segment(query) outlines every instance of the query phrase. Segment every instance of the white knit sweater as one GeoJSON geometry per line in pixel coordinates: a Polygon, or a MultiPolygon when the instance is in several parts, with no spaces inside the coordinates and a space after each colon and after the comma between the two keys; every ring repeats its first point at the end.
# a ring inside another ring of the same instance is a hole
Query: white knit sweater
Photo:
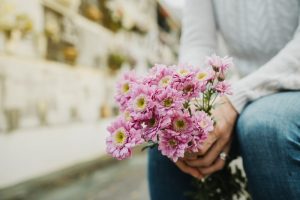
{"type": "Polygon", "coordinates": [[[239,113],[248,102],[263,96],[278,92],[285,89],[290,90],[300,90],[300,0],[211,0],[186,0],[183,21],[183,31],[181,40],[180,59],[180,63],[189,63],[194,65],[198,65],[202,63],[205,56],[217,51],[217,32],[219,32],[224,38],[229,55],[234,58],[235,64],[243,78],[236,82],[233,86],[234,95],[229,98],[239,113]]]}

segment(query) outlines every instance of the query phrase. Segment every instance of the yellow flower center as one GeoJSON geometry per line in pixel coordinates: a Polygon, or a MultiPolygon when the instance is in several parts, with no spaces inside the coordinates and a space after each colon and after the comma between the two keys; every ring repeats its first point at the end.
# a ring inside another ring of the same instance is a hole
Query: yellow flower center
{"type": "Polygon", "coordinates": [[[127,93],[130,89],[129,83],[124,83],[126,84],[123,84],[122,88],[122,92],[125,93],[127,93]]]}
{"type": "Polygon", "coordinates": [[[166,98],[165,100],[164,98],[163,105],[166,107],[170,107],[173,103],[173,99],[171,98],[166,98]]]}
{"type": "Polygon", "coordinates": [[[187,75],[189,72],[188,70],[184,69],[180,69],[178,73],[183,76],[187,75]]]}
{"type": "Polygon", "coordinates": [[[140,96],[136,98],[135,102],[135,106],[137,110],[141,111],[145,110],[146,106],[147,106],[147,102],[144,96],[140,96]]]}
{"type": "Polygon", "coordinates": [[[122,128],[118,129],[115,133],[113,139],[114,137],[114,143],[117,145],[122,145],[126,142],[127,136],[124,129],[122,128]]]}
{"type": "Polygon", "coordinates": [[[130,113],[127,111],[124,112],[124,117],[126,121],[130,121],[131,119],[130,113]]]}
{"type": "Polygon", "coordinates": [[[206,121],[204,120],[202,120],[199,124],[201,128],[204,128],[208,125],[206,121]]]}
{"type": "Polygon", "coordinates": [[[169,85],[171,81],[171,77],[170,76],[166,76],[164,77],[159,81],[159,85],[163,87],[165,87],[169,85]]]}
{"type": "Polygon", "coordinates": [[[168,142],[170,146],[174,148],[175,147],[177,146],[177,141],[173,139],[170,139],[172,140],[168,140],[170,141],[168,142]]]}
{"type": "Polygon", "coordinates": [[[200,81],[205,80],[205,78],[206,78],[208,74],[204,72],[201,72],[197,74],[197,76],[198,80],[202,80],[200,81]]]}
{"type": "Polygon", "coordinates": [[[174,130],[177,131],[184,131],[187,127],[186,121],[185,120],[180,118],[181,119],[178,119],[174,120],[173,125],[174,130]]]}

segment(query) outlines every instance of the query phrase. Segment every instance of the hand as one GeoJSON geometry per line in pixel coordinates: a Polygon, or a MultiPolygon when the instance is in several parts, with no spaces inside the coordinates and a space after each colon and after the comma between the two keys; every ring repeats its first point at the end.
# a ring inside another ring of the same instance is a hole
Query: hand
{"type": "Polygon", "coordinates": [[[200,172],[197,168],[191,167],[186,164],[184,160],[180,159],[175,163],[179,169],[185,173],[189,174],[195,178],[200,179],[204,178],[204,175],[200,173],[200,172]]]}
{"type": "Polygon", "coordinates": [[[210,133],[207,139],[204,143],[201,149],[197,153],[186,156],[183,160],[187,167],[185,165],[185,169],[188,169],[188,173],[192,172],[188,167],[193,167],[199,171],[201,175],[207,176],[213,173],[222,169],[225,165],[225,161],[219,158],[221,152],[224,152],[228,155],[230,149],[231,141],[232,143],[233,130],[238,114],[230,102],[226,97],[222,97],[218,102],[223,104],[219,106],[213,111],[213,115],[217,122],[213,132],[210,133]]]}

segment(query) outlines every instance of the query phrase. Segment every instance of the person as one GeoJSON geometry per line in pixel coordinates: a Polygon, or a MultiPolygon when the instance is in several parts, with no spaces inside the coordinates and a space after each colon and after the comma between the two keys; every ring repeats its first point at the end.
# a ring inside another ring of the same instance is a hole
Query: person
{"type": "Polygon", "coordinates": [[[208,176],[224,167],[224,157],[232,147],[232,140],[236,139],[239,152],[242,157],[245,171],[248,179],[250,194],[254,200],[293,200],[300,199],[300,0],[271,0],[267,1],[255,0],[187,0],[183,16],[183,30],[181,39],[180,58],[179,62],[200,66],[206,56],[218,51],[218,35],[221,35],[224,40],[228,55],[232,56],[238,71],[242,78],[233,84],[233,95],[222,98],[226,103],[216,108],[214,114],[218,121],[214,130],[197,154],[188,156],[174,164],[155,149],[149,151],[148,176],[151,200],[179,200],[186,199],[185,192],[191,191],[191,181],[193,177],[200,178],[208,176]]]}

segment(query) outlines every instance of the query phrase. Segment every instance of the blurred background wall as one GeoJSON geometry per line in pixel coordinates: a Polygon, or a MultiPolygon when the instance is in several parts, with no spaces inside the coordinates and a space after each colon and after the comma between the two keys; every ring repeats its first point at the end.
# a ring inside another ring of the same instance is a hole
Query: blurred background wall
{"type": "Polygon", "coordinates": [[[113,99],[115,83],[121,73],[128,70],[133,69],[142,74],[155,63],[176,64],[180,32],[180,7],[183,1],[127,0],[0,0],[0,176],[0,189],[4,188],[71,166],[103,156],[105,152],[105,145],[106,127],[112,118],[118,114],[113,99]]]}

